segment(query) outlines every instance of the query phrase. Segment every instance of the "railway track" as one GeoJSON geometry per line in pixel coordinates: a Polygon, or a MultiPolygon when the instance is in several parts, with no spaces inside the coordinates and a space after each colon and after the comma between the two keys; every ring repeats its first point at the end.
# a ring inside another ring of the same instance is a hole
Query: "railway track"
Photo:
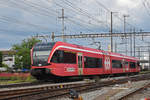
{"type": "Polygon", "coordinates": [[[47,95],[49,96],[50,94],[50,97],[53,97],[67,94],[69,89],[73,88],[86,87],[90,86],[91,83],[87,83],[83,84],[69,84],[57,85],[53,86],[55,85],[49,86],[43,86],[34,88],[30,87],[31,88],[17,89],[16,90],[14,89],[12,90],[0,91],[0,100],[5,100],[3,99],[10,100],[15,100],[19,98],[19,99],[21,98],[23,100],[32,99],[41,100],[47,97],[47,95]]]}
{"type": "Polygon", "coordinates": [[[87,82],[82,83],[78,82],[79,83],[74,83],[60,84],[50,85],[46,85],[35,87],[27,87],[16,89],[1,90],[0,93],[0,100],[18,100],[16,99],[23,100],[41,100],[48,99],[57,97],[57,98],[61,96],[69,96],[70,89],[73,89],[77,91],[77,92],[81,92],[92,91],[98,88],[115,84],[120,84],[125,83],[130,80],[131,81],[135,81],[146,80],[150,79],[150,74],[146,74],[146,75],[137,76],[127,77],[126,78],[109,80],[96,83],[95,82],[91,82],[85,83],[87,82]]]}
{"type": "Polygon", "coordinates": [[[139,93],[140,92],[141,92],[147,89],[148,88],[150,88],[150,83],[144,83],[146,84],[142,86],[137,88],[130,91],[126,94],[122,95],[118,100],[127,100],[131,97],[139,93]]]}
{"type": "MultiPolygon", "coordinates": [[[[4,85],[0,85],[0,89],[7,88],[12,88],[23,87],[34,86],[38,85],[51,84],[56,84],[58,83],[50,82],[46,82],[42,81],[44,82],[40,81],[35,81],[37,82],[28,82],[20,83],[8,84],[4,85]]],[[[114,80],[114,78],[110,78],[113,80],[114,80]]],[[[116,78],[119,79],[119,77],[116,78]]]]}
{"type": "MultiPolygon", "coordinates": [[[[17,87],[27,87],[28,86],[44,85],[44,84],[57,84],[53,82],[36,81],[36,82],[24,82],[24,83],[6,84],[6,85],[0,85],[0,89],[3,89],[3,88],[17,88],[17,87]]],[[[111,78],[111,80],[115,80],[116,78],[119,79],[120,77],[115,77],[115,79],[114,79],[114,77],[111,78]]],[[[143,75],[146,75],[146,74],[143,74],[143,75]]],[[[131,77],[134,77],[134,76],[131,76],[131,77]]],[[[140,76],[139,74],[138,76],[140,76]]],[[[122,77],[121,77],[122,78],[122,77]]]]}

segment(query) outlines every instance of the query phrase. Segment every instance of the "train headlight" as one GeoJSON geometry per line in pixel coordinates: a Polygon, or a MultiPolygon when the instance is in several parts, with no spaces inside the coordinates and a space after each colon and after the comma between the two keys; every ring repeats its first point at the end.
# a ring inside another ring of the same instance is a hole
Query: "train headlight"
{"type": "Polygon", "coordinates": [[[38,64],[38,66],[42,66],[42,64],[38,64]]]}

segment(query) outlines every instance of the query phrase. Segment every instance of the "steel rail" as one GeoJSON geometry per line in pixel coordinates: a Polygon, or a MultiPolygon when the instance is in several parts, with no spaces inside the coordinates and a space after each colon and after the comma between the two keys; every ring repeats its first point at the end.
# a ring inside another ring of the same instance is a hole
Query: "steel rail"
{"type": "Polygon", "coordinates": [[[28,100],[26,99],[42,100],[51,98],[55,98],[59,96],[64,96],[69,95],[69,90],[72,89],[73,89],[79,92],[89,91],[89,90],[93,91],[93,89],[101,88],[101,87],[117,84],[122,84],[128,82],[129,80],[131,81],[135,81],[146,80],[150,79],[150,74],[146,74],[144,75],[140,75],[129,77],[124,78],[120,79],[116,79],[105,81],[95,83],[95,82],[88,83],[76,84],[59,85],[51,86],[45,86],[38,88],[32,88],[24,89],[3,91],[5,95],[2,95],[1,92],[0,100],[5,100],[3,99],[12,100],[19,99],[28,100]],[[23,92],[18,92],[21,91],[23,92]],[[10,96],[9,94],[10,92],[10,96]]]}

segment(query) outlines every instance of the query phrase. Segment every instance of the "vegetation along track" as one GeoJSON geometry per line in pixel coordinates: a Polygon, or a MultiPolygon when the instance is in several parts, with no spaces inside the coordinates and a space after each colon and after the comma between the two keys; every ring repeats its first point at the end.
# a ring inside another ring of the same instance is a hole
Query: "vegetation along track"
{"type": "Polygon", "coordinates": [[[107,86],[115,84],[119,84],[124,83],[130,80],[131,81],[135,81],[146,80],[150,79],[150,74],[146,74],[144,75],[140,75],[129,77],[124,78],[120,79],[113,80],[109,80],[95,83],[95,82],[73,84],[74,83],[70,84],[69,83],[67,84],[59,84],[47,86],[35,87],[25,88],[25,87],[23,88],[10,90],[0,91],[0,100],[5,100],[3,99],[12,100],[18,100],[16,99],[23,100],[39,100],[48,99],[56,97],[58,98],[58,96],[64,96],[69,95],[69,90],[72,89],[76,90],[78,92],[83,92],[95,90],[95,89],[100,88],[104,86],[107,86]]]}
{"type": "Polygon", "coordinates": [[[20,83],[8,84],[4,85],[0,85],[0,89],[5,88],[14,88],[21,87],[34,86],[44,84],[50,84],[52,82],[41,82],[37,81],[35,82],[28,82],[20,83]]]}

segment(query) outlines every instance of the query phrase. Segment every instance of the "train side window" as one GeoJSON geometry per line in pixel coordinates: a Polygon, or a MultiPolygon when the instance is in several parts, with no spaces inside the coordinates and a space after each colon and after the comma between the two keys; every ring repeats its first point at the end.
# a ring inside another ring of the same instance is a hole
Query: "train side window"
{"type": "Polygon", "coordinates": [[[76,62],[76,53],[69,52],[61,50],[57,50],[57,52],[56,50],[51,60],[51,62],[58,63],[64,63],[75,64],[76,62]]]}
{"type": "Polygon", "coordinates": [[[65,51],[64,52],[63,56],[64,62],[65,63],[76,64],[76,53],[65,51]]]}
{"type": "Polygon", "coordinates": [[[134,62],[130,62],[130,68],[136,68],[136,63],[134,62]]]}
{"type": "Polygon", "coordinates": [[[102,66],[102,59],[100,58],[86,57],[85,55],[84,60],[84,64],[85,68],[101,68],[102,66]]]}
{"type": "Polygon", "coordinates": [[[112,68],[122,68],[122,64],[120,60],[112,60],[112,68]]]}
{"type": "Polygon", "coordinates": [[[130,64],[127,62],[125,62],[125,66],[128,66],[130,64]]]}

